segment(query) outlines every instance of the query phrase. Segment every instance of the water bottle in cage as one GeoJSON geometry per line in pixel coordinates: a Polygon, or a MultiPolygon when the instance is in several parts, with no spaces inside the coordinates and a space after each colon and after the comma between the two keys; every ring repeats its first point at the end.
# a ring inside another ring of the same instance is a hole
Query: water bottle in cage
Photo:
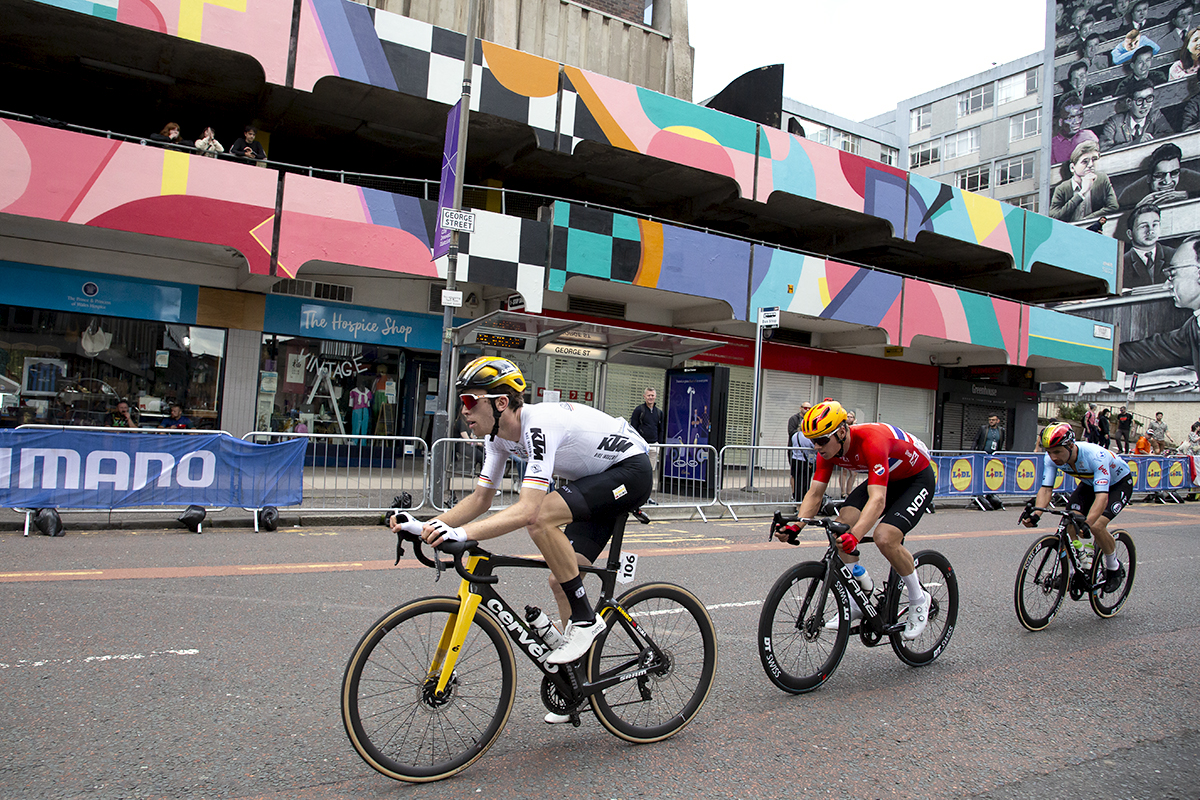
{"type": "Polygon", "coordinates": [[[526,620],[533,632],[551,649],[556,649],[565,641],[565,637],[555,628],[551,620],[540,608],[527,605],[525,609],[526,620]]]}

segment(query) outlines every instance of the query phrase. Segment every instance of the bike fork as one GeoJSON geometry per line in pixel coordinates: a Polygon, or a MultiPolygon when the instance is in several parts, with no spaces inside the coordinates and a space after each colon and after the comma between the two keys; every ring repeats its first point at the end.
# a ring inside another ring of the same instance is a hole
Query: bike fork
{"type": "MultiPolygon", "coordinates": [[[[482,597],[473,591],[471,583],[464,579],[458,588],[459,611],[449,617],[444,627],[426,677],[438,676],[436,690],[438,694],[445,692],[454,671],[459,653],[469,630],[482,597]]],[[[468,559],[467,571],[473,571],[481,557],[473,556],[468,559]]]]}

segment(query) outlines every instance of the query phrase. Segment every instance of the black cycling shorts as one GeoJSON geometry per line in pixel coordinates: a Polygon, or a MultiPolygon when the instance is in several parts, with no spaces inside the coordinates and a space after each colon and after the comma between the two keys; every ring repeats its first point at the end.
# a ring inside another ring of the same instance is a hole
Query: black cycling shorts
{"type": "MultiPolygon", "coordinates": [[[[879,521],[896,527],[905,535],[916,526],[932,502],[936,485],[936,478],[932,467],[928,467],[920,473],[909,478],[888,482],[884,511],[879,521]]],[[[856,508],[861,512],[867,501],[869,484],[864,482],[851,491],[844,505],[856,508]]]]}
{"type": "MultiPolygon", "coordinates": [[[[1101,516],[1110,520],[1114,519],[1125,506],[1129,503],[1133,489],[1133,481],[1131,475],[1110,486],[1108,492],[1108,504],[1101,516]]],[[[1068,506],[1070,510],[1087,515],[1095,500],[1096,493],[1093,485],[1080,481],[1070,496],[1068,506]]]]}
{"type": "Polygon", "coordinates": [[[565,501],[572,514],[572,521],[563,529],[575,551],[591,562],[595,561],[607,544],[617,523],[623,523],[629,512],[642,506],[650,496],[653,485],[651,464],[647,455],[640,454],[618,462],[603,472],[570,482],[555,490],[565,501]]]}

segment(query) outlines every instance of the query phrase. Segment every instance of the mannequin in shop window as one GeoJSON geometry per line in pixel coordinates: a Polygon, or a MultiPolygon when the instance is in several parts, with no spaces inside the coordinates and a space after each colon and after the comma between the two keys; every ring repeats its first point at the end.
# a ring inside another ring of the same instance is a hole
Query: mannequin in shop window
{"type": "Polygon", "coordinates": [[[371,406],[374,423],[374,431],[376,435],[391,435],[395,432],[393,426],[388,423],[393,419],[389,417],[393,412],[390,405],[389,394],[389,383],[392,393],[396,390],[394,377],[388,374],[388,367],[384,365],[378,365],[378,373],[373,388],[373,394],[371,406]]]}
{"type": "MultiPolygon", "coordinates": [[[[374,393],[367,386],[369,379],[360,378],[356,387],[350,391],[349,399],[351,411],[352,435],[370,435],[370,421],[372,398],[374,393]]],[[[363,444],[362,440],[351,440],[351,444],[363,444]]]]}

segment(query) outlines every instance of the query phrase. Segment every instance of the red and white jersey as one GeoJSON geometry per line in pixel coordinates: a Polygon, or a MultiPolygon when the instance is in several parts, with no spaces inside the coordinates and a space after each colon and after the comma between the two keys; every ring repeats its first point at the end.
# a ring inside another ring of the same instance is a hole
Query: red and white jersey
{"type": "Polygon", "coordinates": [[[866,423],[851,426],[851,440],[843,456],[828,460],[818,454],[813,482],[828,483],[834,467],[844,467],[868,474],[868,485],[887,485],[890,479],[902,479],[912,477],[930,466],[930,459],[927,447],[921,440],[894,426],[883,423],[866,423]]]}

